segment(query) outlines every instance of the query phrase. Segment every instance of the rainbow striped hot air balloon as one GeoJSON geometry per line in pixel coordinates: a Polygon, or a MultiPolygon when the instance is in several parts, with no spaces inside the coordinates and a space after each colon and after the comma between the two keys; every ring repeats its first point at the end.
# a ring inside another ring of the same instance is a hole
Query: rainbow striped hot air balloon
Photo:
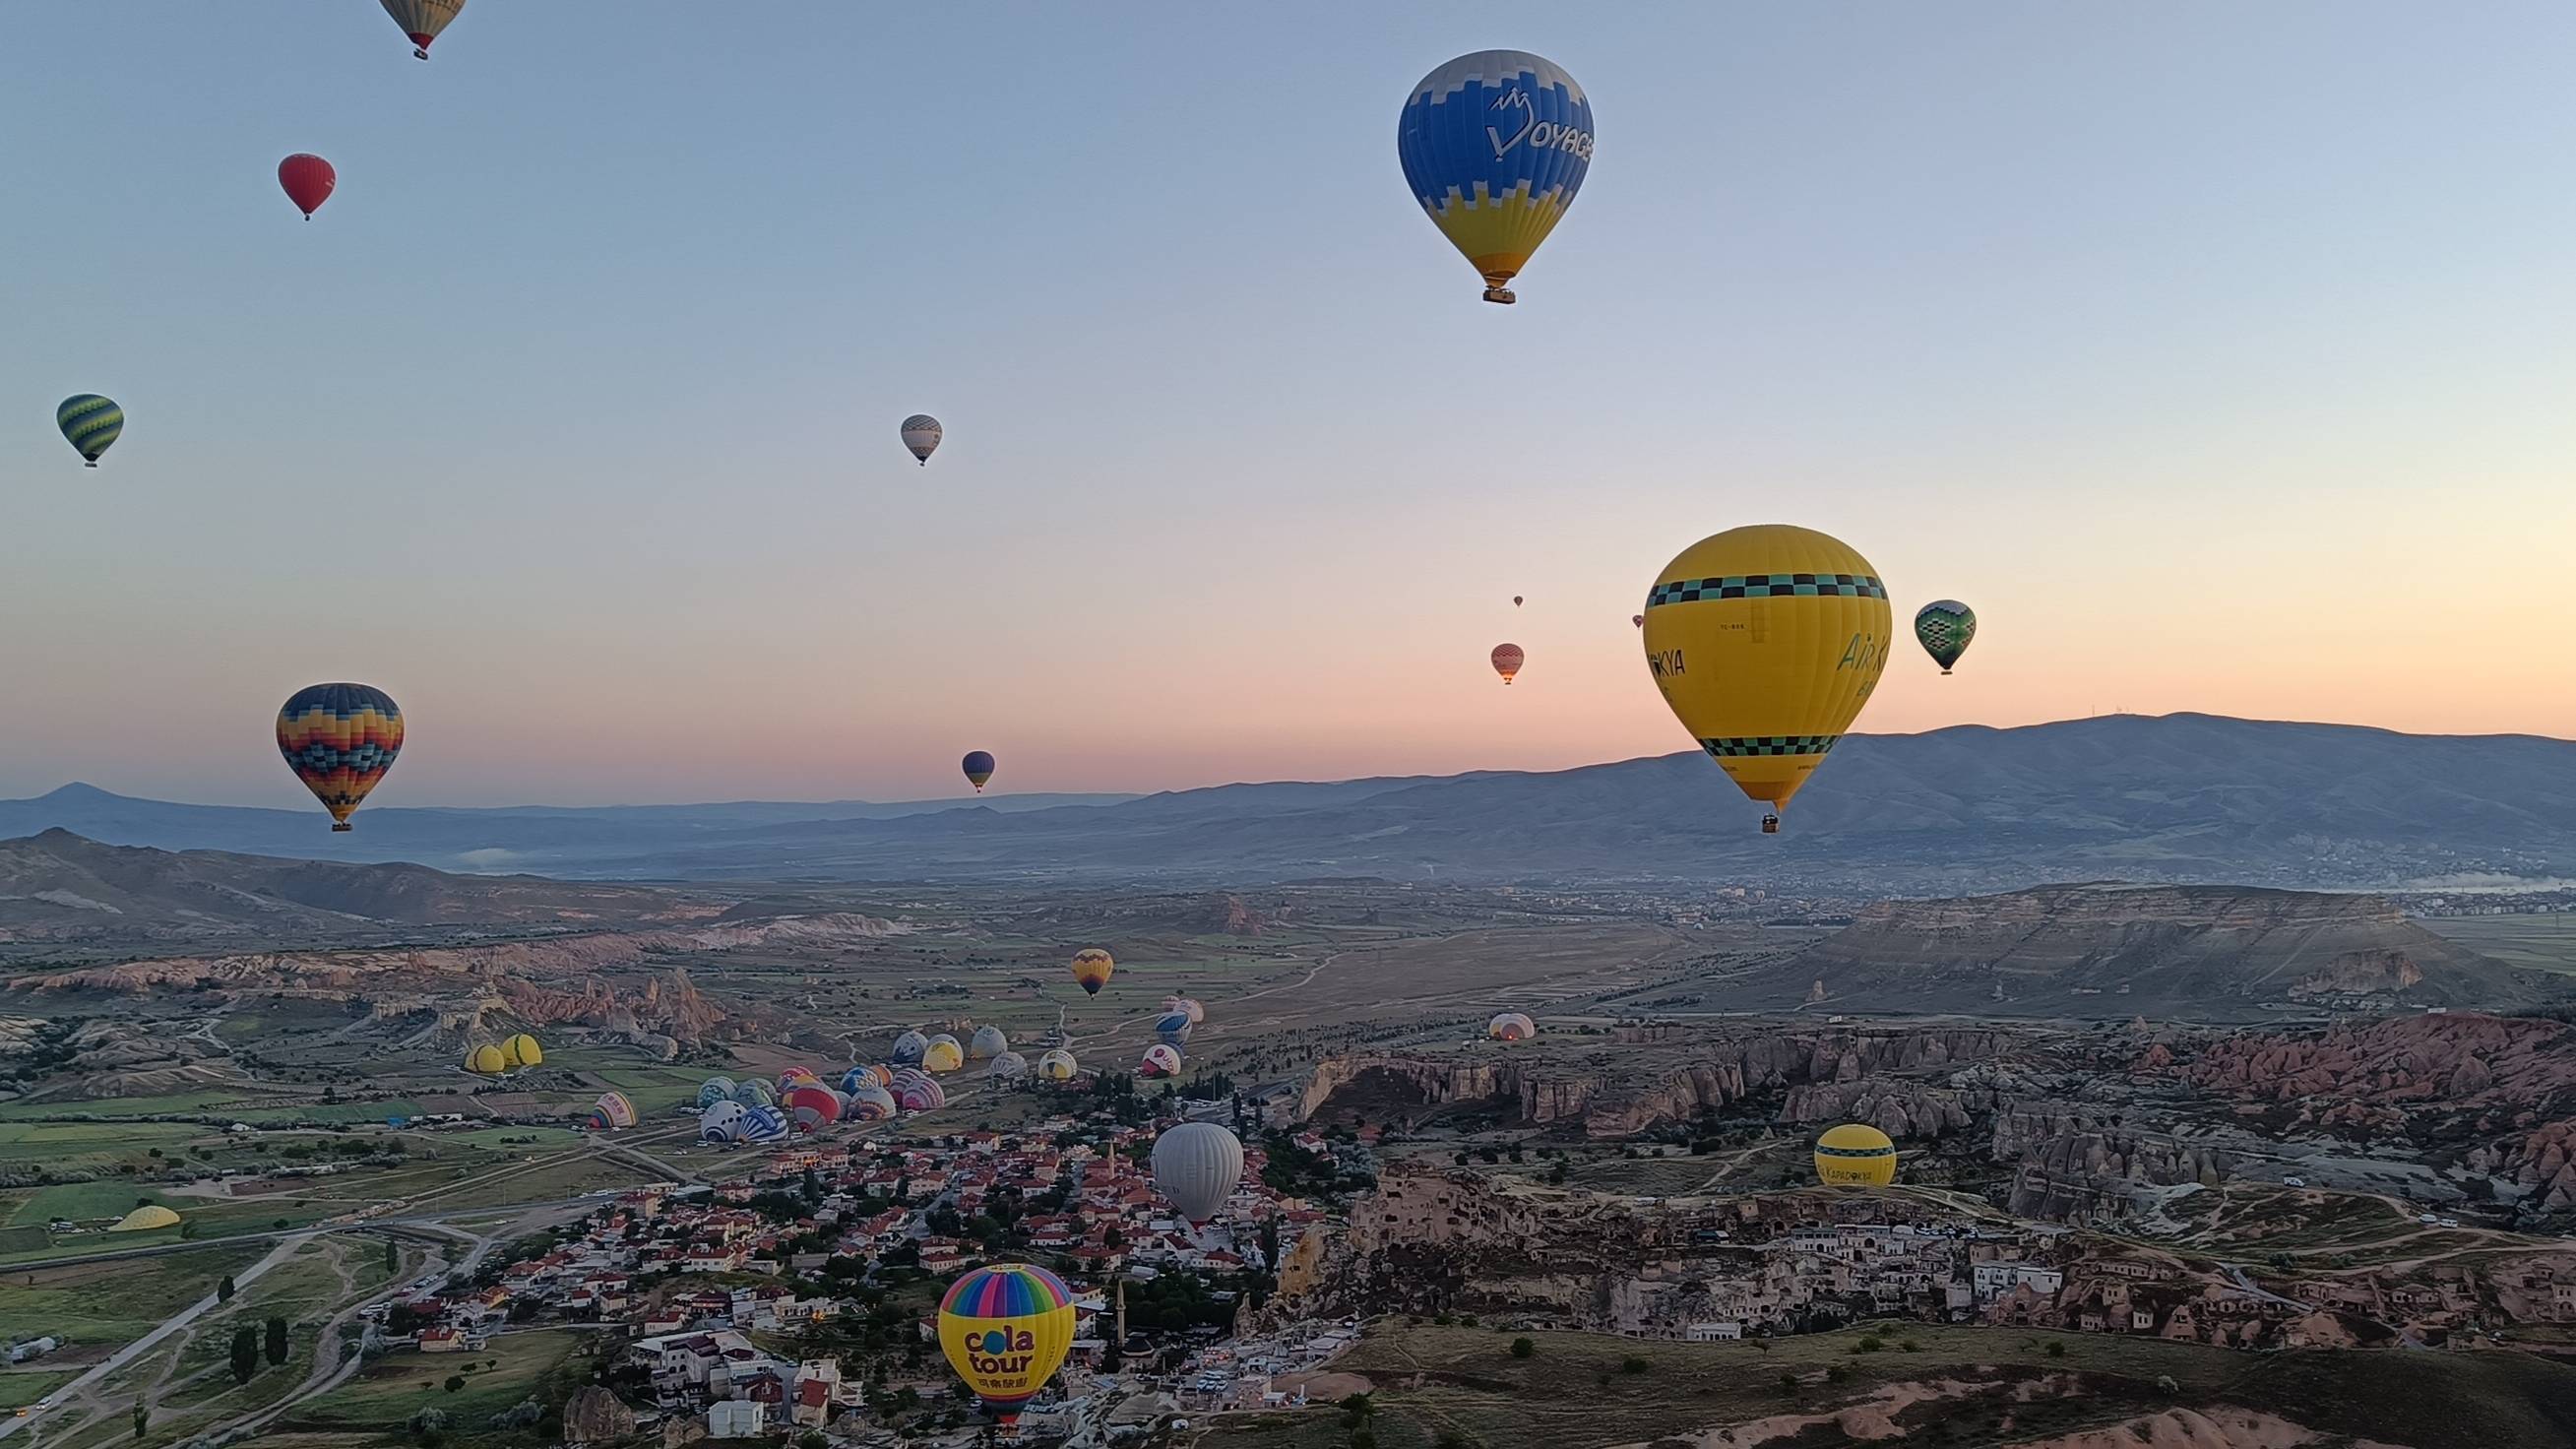
{"type": "Polygon", "coordinates": [[[1015,1423],[1019,1410],[1039,1393],[1063,1361],[1072,1342],[1076,1317],[1069,1291],[1061,1279],[1043,1268],[1022,1264],[999,1264],[977,1269],[954,1283],[943,1300],[937,1321],[941,1346],[956,1373],[1004,1425],[1015,1423]]]}
{"type": "Polygon", "coordinates": [[[611,1090],[601,1095],[585,1118],[585,1125],[592,1131],[620,1130],[633,1127],[639,1118],[631,1101],[621,1092],[611,1090]]]}
{"type": "Polygon", "coordinates": [[[1482,297],[1489,302],[1512,303],[1517,296],[1506,288],[1569,208],[1584,180],[1594,148],[1593,114],[1582,88],[1563,69],[1543,58],[1519,51],[1485,51],[1458,57],[1434,70],[1413,88],[1399,120],[1399,157],[1407,182],[1430,218],[1487,283],[1482,297]]]}
{"type": "Polygon", "coordinates": [[[78,394],[64,400],[57,408],[57,424],[63,435],[84,460],[86,466],[95,468],[100,457],[121,435],[124,417],[121,407],[106,397],[94,394],[78,394]]]}
{"type": "Polygon", "coordinates": [[[310,686],[296,692],[280,710],[276,726],[278,746],[289,767],[332,815],[334,832],[352,830],[348,818],[391,768],[404,742],[404,724],[400,710],[385,692],[363,684],[335,683],[310,686]]]}

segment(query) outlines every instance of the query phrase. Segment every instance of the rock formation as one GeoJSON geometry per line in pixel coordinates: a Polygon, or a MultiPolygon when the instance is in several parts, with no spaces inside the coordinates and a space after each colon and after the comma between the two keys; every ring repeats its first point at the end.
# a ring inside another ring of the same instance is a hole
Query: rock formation
{"type": "Polygon", "coordinates": [[[568,1446],[605,1446],[619,1443],[636,1433],[636,1415],[609,1390],[597,1385],[586,1385],[574,1391],[562,1410],[563,1442],[568,1446]]]}

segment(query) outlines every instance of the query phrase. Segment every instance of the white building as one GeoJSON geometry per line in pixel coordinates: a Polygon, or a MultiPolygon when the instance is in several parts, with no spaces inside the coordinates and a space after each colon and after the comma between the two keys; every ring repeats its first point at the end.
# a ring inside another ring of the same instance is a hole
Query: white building
{"type": "Polygon", "coordinates": [[[707,1412],[708,1436],[715,1439],[760,1437],[767,1432],[767,1405],[756,1401],[740,1400],[725,1400],[709,1405],[707,1412]]]}
{"type": "Polygon", "coordinates": [[[1737,1321],[1708,1321],[1688,1324],[1685,1330],[1685,1340],[1691,1342],[1707,1342],[1734,1341],[1742,1338],[1742,1324],[1737,1321]]]}

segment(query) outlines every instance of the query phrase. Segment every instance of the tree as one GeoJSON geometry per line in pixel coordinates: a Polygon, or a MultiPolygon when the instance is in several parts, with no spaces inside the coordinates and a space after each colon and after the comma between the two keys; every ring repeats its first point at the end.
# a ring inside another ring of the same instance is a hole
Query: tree
{"type": "Polygon", "coordinates": [[[234,1278],[228,1273],[221,1280],[216,1291],[216,1295],[219,1303],[228,1303],[237,1292],[234,1278]]]}
{"type": "Polygon", "coordinates": [[[272,1365],[283,1365],[289,1354],[289,1330],[285,1317],[272,1315],[265,1322],[264,1351],[267,1361],[272,1365]]]}
{"type": "Polygon", "coordinates": [[[460,1374],[448,1376],[442,1385],[446,1392],[453,1393],[461,1391],[465,1386],[467,1380],[460,1374]]]}
{"type": "Polygon", "coordinates": [[[133,1408],[131,1418],[134,1437],[139,1441],[147,1436],[150,1411],[145,1405],[138,1403],[133,1408]]]}
{"type": "Polygon", "coordinates": [[[1536,1345],[1530,1337],[1516,1337],[1510,1345],[1509,1352],[1515,1359],[1528,1359],[1534,1355],[1536,1345]]]}
{"type": "Polygon", "coordinates": [[[388,1275],[398,1275],[401,1269],[401,1260],[399,1246],[395,1240],[388,1238],[384,1244],[384,1266],[388,1275]]]}
{"type": "Polygon", "coordinates": [[[258,1371],[260,1356],[259,1334],[255,1328],[245,1325],[237,1330],[232,1340],[230,1352],[230,1367],[237,1384],[246,1384],[258,1371]]]}

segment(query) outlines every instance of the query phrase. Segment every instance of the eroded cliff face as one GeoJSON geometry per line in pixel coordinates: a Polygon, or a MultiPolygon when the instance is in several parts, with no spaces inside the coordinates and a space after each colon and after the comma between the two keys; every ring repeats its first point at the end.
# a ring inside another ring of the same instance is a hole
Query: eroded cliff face
{"type": "Polygon", "coordinates": [[[2139,1186],[2217,1185],[2227,1177],[2230,1165],[2223,1153],[2183,1142],[2165,1133],[2139,1130],[2095,1109],[2048,1103],[2012,1104],[1994,1115],[1989,1152],[1995,1161],[2015,1165],[2005,1207],[2016,1215],[2040,1221],[2099,1224],[2128,1217],[2137,1203],[2139,1186]]]}

